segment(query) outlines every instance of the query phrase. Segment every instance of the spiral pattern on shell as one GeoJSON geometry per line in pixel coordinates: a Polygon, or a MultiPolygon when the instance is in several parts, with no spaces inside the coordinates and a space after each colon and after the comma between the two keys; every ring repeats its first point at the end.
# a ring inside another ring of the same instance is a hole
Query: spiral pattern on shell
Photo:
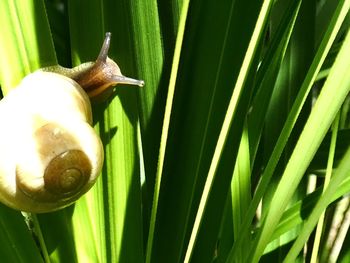
{"type": "Polygon", "coordinates": [[[84,152],[80,150],[69,150],[57,156],[49,163],[45,170],[44,177],[44,186],[50,193],[58,195],[62,198],[63,197],[70,197],[80,192],[83,187],[87,182],[90,176],[92,168],[90,162],[88,158],[84,152]]]}

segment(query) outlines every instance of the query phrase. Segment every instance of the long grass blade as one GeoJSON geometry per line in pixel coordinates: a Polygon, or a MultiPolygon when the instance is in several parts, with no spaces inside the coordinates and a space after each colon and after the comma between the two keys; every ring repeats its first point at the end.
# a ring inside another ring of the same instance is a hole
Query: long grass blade
{"type": "Polygon", "coordinates": [[[168,134],[169,125],[174,94],[179,63],[185,28],[186,21],[187,17],[188,9],[190,1],[188,0],[183,2],[180,18],[178,31],[174,54],[173,62],[172,67],[172,71],[170,77],[168,92],[163,124],[160,147],[158,164],[156,176],[155,188],[154,192],[152,210],[150,223],[149,234],[147,243],[146,258],[146,262],[151,262],[152,251],[154,232],[156,220],[159,198],[159,191],[163,172],[164,158],[166,149],[166,145],[168,134]]]}
{"type": "Polygon", "coordinates": [[[315,79],[337,34],[346,15],[349,9],[349,1],[340,1],[337,9],[333,16],[328,29],[324,36],[322,41],[316,54],[313,62],[301,87],[298,95],[281,132],[278,140],[268,163],[265,169],[254,196],[246,215],[246,221],[244,219],[239,238],[235,243],[232,252],[239,247],[243,237],[249,233],[249,227],[254,217],[256,210],[261,199],[267,188],[269,182],[277,164],[280,156],[283,150],[303,105],[315,79]]]}
{"type": "Polygon", "coordinates": [[[246,81],[247,73],[251,64],[253,56],[255,52],[257,47],[256,45],[258,41],[262,34],[262,30],[267,20],[267,15],[271,6],[272,2],[270,1],[264,1],[263,5],[260,12],[253,35],[249,44],[248,49],[241,68],[229,105],[221,130],[212,160],[207,179],[194,224],[185,257],[185,262],[189,262],[191,257],[192,251],[195,243],[198,230],[200,226],[201,221],[207,200],[218,165],[227,136],[234,114],[236,114],[235,110],[241,94],[244,83],[246,81]]]}
{"type": "Polygon", "coordinates": [[[262,254],[281,216],[301,178],[330,126],[336,114],[349,91],[350,87],[345,73],[350,65],[348,62],[344,61],[347,55],[347,46],[350,42],[350,37],[348,37],[347,42],[345,42],[342,50],[339,54],[336,62],[332,69],[334,75],[330,75],[313,109],[290,159],[272,200],[270,208],[264,221],[263,226],[256,239],[253,253],[251,258],[252,262],[257,262],[262,254]],[[336,91],[332,88],[335,86],[339,87],[336,91]],[[314,133],[315,129],[317,129],[318,133],[314,133]]]}

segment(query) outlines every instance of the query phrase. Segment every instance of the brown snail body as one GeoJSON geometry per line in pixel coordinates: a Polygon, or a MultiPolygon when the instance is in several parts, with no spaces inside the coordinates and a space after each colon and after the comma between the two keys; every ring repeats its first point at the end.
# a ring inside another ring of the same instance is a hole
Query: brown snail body
{"type": "Polygon", "coordinates": [[[2,117],[3,129],[0,138],[0,201],[13,208],[28,212],[47,212],[60,209],[74,202],[91,188],[101,171],[103,162],[103,147],[100,139],[95,132],[92,126],[92,117],[90,99],[100,95],[109,87],[120,83],[135,84],[142,86],[143,82],[127,78],[122,75],[116,63],[107,57],[110,38],[108,32],[98,60],[94,63],[87,63],[71,70],[56,66],[39,70],[25,77],[19,85],[0,101],[0,112],[4,113],[2,117]]]}

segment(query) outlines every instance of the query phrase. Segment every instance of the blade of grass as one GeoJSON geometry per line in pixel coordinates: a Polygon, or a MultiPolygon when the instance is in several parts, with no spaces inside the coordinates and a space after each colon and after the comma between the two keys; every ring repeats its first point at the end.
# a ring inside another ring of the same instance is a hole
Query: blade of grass
{"type": "Polygon", "coordinates": [[[251,64],[252,58],[256,50],[256,45],[261,36],[262,30],[267,20],[267,15],[271,7],[272,3],[271,1],[264,1],[257,21],[255,29],[248,47],[247,52],[236,83],[222,127],[208,174],[207,180],[204,188],[203,193],[198,210],[193,228],[188,246],[185,257],[185,262],[189,262],[191,257],[192,252],[196,239],[197,233],[199,229],[203,213],[206,205],[207,199],[209,194],[222,152],[226,139],[234,114],[236,114],[235,110],[241,94],[244,83],[246,81],[247,73],[251,64]]]}
{"type": "MultiPolygon", "coordinates": [[[[314,129],[312,124],[316,125],[321,121],[323,126],[315,126],[324,130],[328,127],[330,119],[334,118],[336,113],[340,108],[343,101],[350,91],[350,76],[348,73],[350,69],[350,61],[347,59],[350,54],[350,32],[349,30],[347,36],[333,66],[317,101],[314,107],[313,114],[311,114],[309,120],[310,126],[306,126],[304,131],[305,137],[301,136],[299,142],[307,138],[308,129],[314,129]],[[335,93],[334,87],[338,87],[335,93]],[[324,118],[326,113],[328,117],[324,118]]],[[[338,167],[336,172],[330,181],[328,186],[316,205],[311,214],[305,223],[303,228],[293,246],[285,258],[285,262],[292,262],[297,256],[309,235],[310,235],[318,220],[328,204],[341,182],[348,176],[350,169],[350,148],[349,148],[338,167]]],[[[316,134],[312,133],[312,137],[316,134]]]]}
{"type": "MultiPolygon", "coordinates": [[[[182,51],[171,116],[164,168],[166,179],[162,180],[159,208],[155,233],[153,259],[160,261],[175,262],[182,261],[206,176],[217,139],[233,87],[229,88],[227,83],[232,83],[237,77],[239,68],[241,64],[256,21],[255,16],[247,16],[246,22],[249,26],[249,30],[242,30],[238,23],[240,19],[236,14],[242,14],[242,6],[245,13],[251,14],[253,5],[254,14],[258,12],[261,3],[256,4],[251,1],[252,4],[240,3],[240,8],[233,8],[235,1],[227,0],[218,5],[213,1],[191,1],[182,51]],[[164,243],[163,235],[172,236],[164,243]],[[237,42],[236,34],[240,35],[241,41],[237,42]],[[218,22],[213,24],[213,19],[218,22]]],[[[208,260],[212,253],[219,226],[216,222],[221,217],[208,215],[212,238],[206,234],[195,253],[202,259],[208,260]]],[[[235,134],[228,137],[235,138],[234,152],[238,149],[240,134],[243,126],[246,110],[243,106],[239,108],[236,121],[238,125],[234,125],[235,134]]],[[[226,199],[226,193],[232,176],[234,156],[227,153],[230,171],[225,171],[225,182],[221,182],[225,190],[218,193],[221,199],[226,199]]],[[[214,209],[222,210],[222,204],[219,200],[220,206],[216,205],[214,209]]],[[[248,85],[247,92],[249,96],[252,85],[248,85]]],[[[223,211],[216,211],[212,215],[219,214],[223,211]]],[[[256,71],[256,63],[252,70],[256,71]]]]}
{"type": "MultiPolygon", "coordinates": [[[[311,212],[316,203],[319,199],[322,193],[321,186],[315,191],[308,195],[303,199],[296,203],[294,205],[284,212],[282,217],[272,236],[271,241],[277,238],[286,232],[298,225],[302,224],[304,219],[309,216],[311,212]]],[[[350,178],[346,178],[339,186],[335,193],[329,201],[333,202],[349,192],[350,190],[350,178]]]]}
{"type": "Polygon", "coordinates": [[[148,230],[152,204],[153,194],[155,187],[155,179],[158,162],[159,149],[168,85],[175,42],[175,33],[168,26],[169,14],[165,13],[164,21],[162,24],[162,4],[169,8],[168,3],[164,2],[137,0],[134,5],[133,12],[135,19],[131,26],[134,33],[133,38],[137,44],[134,56],[139,66],[140,78],[144,79],[146,86],[139,91],[138,98],[141,137],[142,141],[143,159],[145,174],[143,204],[144,225],[145,241],[147,238],[148,230]]]}
{"type": "MultiPolygon", "coordinates": [[[[99,123],[95,126],[100,132],[101,138],[105,147],[105,163],[100,181],[85,198],[77,203],[76,212],[73,216],[73,223],[76,239],[81,241],[79,237],[82,233],[80,226],[84,225],[86,229],[90,228],[91,239],[95,245],[91,247],[90,239],[84,237],[84,242],[77,243],[77,249],[78,259],[85,260],[87,251],[91,252],[92,261],[101,261],[124,262],[130,260],[141,261],[143,257],[142,238],[142,233],[139,155],[137,143],[137,129],[138,123],[136,99],[136,93],[138,88],[118,86],[114,97],[102,104],[94,106],[94,119],[99,123]]],[[[126,1],[110,1],[85,3],[77,1],[69,2],[69,10],[73,61],[75,65],[85,61],[94,60],[98,54],[105,32],[109,30],[112,34],[111,46],[109,56],[116,61],[125,75],[134,76],[130,71],[135,71],[136,63],[134,53],[139,42],[135,42],[137,29],[127,26],[136,22],[138,14],[132,11],[137,3],[126,1]],[[82,30],[81,21],[85,22],[82,30]]]]}
{"type": "MultiPolygon", "coordinates": [[[[311,173],[312,173],[318,170],[325,169],[326,167],[325,163],[327,163],[327,158],[331,142],[331,133],[328,133],[326,136],[313,160],[308,169],[311,173]]],[[[338,165],[339,161],[343,156],[350,145],[350,130],[348,129],[342,129],[338,131],[337,140],[337,149],[335,153],[334,167],[338,165]]]]}
{"type": "Polygon", "coordinates": [[[259,232],[253,247],[253,252],[250,261],[257,262],[270,239],[272,233],[277,225],[288,202],[304,173],[327,131],[336,114],[349,91],[350,85],[346,86],[348,83],[346,70],[349,70],[350,63],[344,61],[344,56],[348,55],[346,49],[348,44],[350,44],[350,34],[348,40],[349,43],[345,42],[343,47],[340,52],[322,91],[313,109],[301,135],[286,168],[272,200],[270,208],[263,222],[263,226],[259,232]],[[339,87],[336,91],[332,88],[335,86],[339,87]]]}
{"type": "MultiPolygon", "coordinates": [[[[232,204],[233,218],[233,226],[234,236],[238,235],[240,226],[242,222],[245,210],[249,205],[251,201],[251,181],[250,174],[251,176],[250,165],[251,165],[249,157],[250,157],[247,125],[245,125],[245,130],[243,131],[242,138],[239,149],[233,177],[231,185],[232,204]]],[[[245,251],[241,251],[237,253],[237,259],[242,258],[242,254],[245,251]]]]}
{"type": "Polygon", "coordinates": [[[0,204],[0,240],[1,244],[0,249],[1,260],[4,262],[44,262],[42,257],[39,251],[27,226],[24,221],[23,216],[19,212],[4,206],[5,205],[0,204]]]}
{"type": "Polygon", "coordinates": [[[254,161],[264,124],[265,116],[273,90],[271,83],[276,83],[277,76],[291,36],[300,6],[301,1],[291,1],[290,5],[287,9],[278,29],[276,30],[275,37],[270,45],[266,55],[265,55],[258,73],[257,79],[257,83],[260,83],[256,96],[254,98],[252,105],[252,111],[248,118],[249,132],[249,136],[251,143],[251,157],[254,161]]]}
{"type": "Polygon", "coordinates": [[[0,38],[0,81],[3,93],[5,96],[10,89],[15,87],[24,76],[43,66],[57,63],[49,28],[44,6],[43,0],[29,1],[2,1],[0,4],[0,16],[2,27],[0,38]]]}
{"type": "MultiPolygon", "coordinates": [[[[339,124],[340,116],[340,114],[338,114],[333,124],[332,135],[331,143],[329,152],[329,156],[327,164],[327,170],[325,179],[323,187],[323,192],[326,189],[329,183],[333,168],[333,162],[335,153],[337,136],[339,124]]],[[[312,251],[311,261],[312,263],[316,263],[318,255],[319,247],[320,242],[323,228],[325,214],[323,212],[320,217],[317,225],[315,238],[312,251]]]]}
{"type": "Polygon", "coordinates": [[[314,60],[309,70],[286,121],[284,126],[281,132],[275,147],[267,165],[262,176],[252,201],[250,206],[246,214],[246,220],[243,221],[244,223],[241,228],[241,232],[237,241],[235,242],[230,254],[233,255],[235,250],[240,246],[245,236],[249,235],[249,227],[253,219],[259,203],[267,188],[272,175],[278,162],[280,156],[283,150],[303,105],[315,79],[329,50],[346,15],[349,9],[349,1],[343,1],[345,0],[339,2],[338,7],[332,18],[332,19],[315,56],[314,60]]]}
{"type": "MultiPolygon", "coordinates": [[[[300,5],[300,1],[292,1],[290,5],[287,9],[272,40],[271,46],[270,44],[266,53],[263,57],[264,58],[259,69],[256,82],[258,85],[258,89],[252,104],[252,110],[248,117],[249,137],[252,162],[251,166],[253,166],[256,153],[259,143],[264,123],[264,118],[271,96],[273,84],[270,83],[274,83],[277,77],[278,71],[287,46],[300,5]]],[[[236,239],[243,238],[240,234],[240,231],[235,234],[236,239]]],[[[236,253],[236,261],[243,258],[236,253]]],[[[245,251],[246,249],[246,245],[242,245],[240,250],[245,251]]],[[[249,205],[242,210],[242,213],[246,211],[249,205]]],[[[241,230],[241,225],[237,226],[237,230],[241,230]]],[[[247,236],[247,241],[250,240],[250,236],[247,236]]]]}
{"type": "Polygon", "coordinates": [[[146,258],[146,262],[151,262],[152,250],[155,226],[157,214],[159,198],[159,191],[161,183],[163,172],[164,158],[166,149],[166,145],[168,136],[168,132],[172,106],[179,63],[185,28],[189,4],[189,0],[183,2],[180,18],[178,32],[175,46],[174,55],[171,74],[170,77],[168,92],[163,124],[160,146],[158,162],[153,200],[152,210],[149,230],[149,234],[147,243],[146,258]]]}
{"type": "MultiPolygon", "coordinates": [[[[164,113],[172,58],[175,42],[175,32],[169,29],[169,21],[170,17],[177,21],[179,14],[169,14],[162,11],[162,3],[155,1],[148,1],[139,0],[132,1],[133,5],[132,11],[133,21],[124,26],[130,27],[133,33],[132,38],[135,43],[134,53],[135,61],[137,61],[139,74],[140,78],[144,79],[146,86],[138,91],[139,127],[139,142],[142,172],[141,176],[142,188],[142,207],[143,225],[144,247],[146,247],[148,238],[153,196],[158,159],[164,113]],[[164,20],[162,24],[162,16],[164,20]]],[[[164,2],[165,6],[169,7],[168,3],[164,2]]]]}

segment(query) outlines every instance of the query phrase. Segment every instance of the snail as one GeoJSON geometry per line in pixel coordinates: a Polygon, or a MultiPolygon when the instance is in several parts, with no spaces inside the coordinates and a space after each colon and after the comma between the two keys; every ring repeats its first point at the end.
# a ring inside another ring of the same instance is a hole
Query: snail
{"type": "Polygon", "coordinates": [[[19,85],[8,93],[0,102],[1,127],[0,146],[0,201],[8,206],[21,211],[39,213],[54,211],[66,207],[74,202],[91,188],[101,171],[103,162],[103,146],[101,141],[92,126],[92,113],[90,99],[94,99],[110,91],[110,87],[120,83],[143,86],[144,82],[123,76],[117,64],[107,56],[110,44],[111,33],[107,33],[100,54],[95,62],[88,62],[71,69],[55,66],[40,69],[26,76],[19,85]]]}

